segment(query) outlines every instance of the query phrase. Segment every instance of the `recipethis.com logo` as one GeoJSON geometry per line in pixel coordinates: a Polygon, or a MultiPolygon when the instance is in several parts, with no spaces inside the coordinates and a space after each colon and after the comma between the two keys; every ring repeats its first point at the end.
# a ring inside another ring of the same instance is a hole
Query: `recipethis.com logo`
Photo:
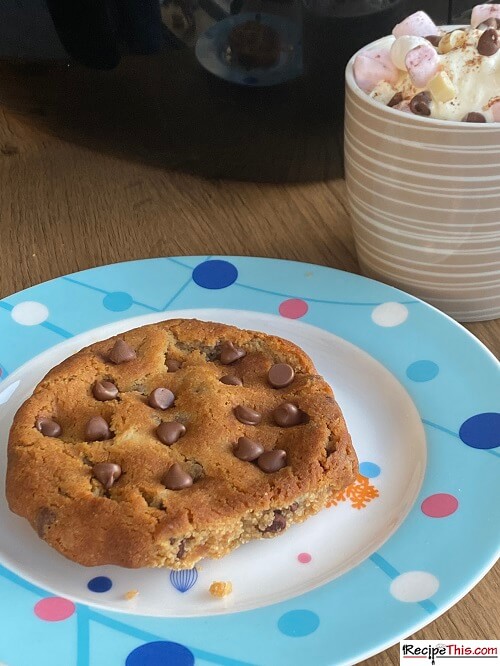
{"type": "Polygon", "coordinates": [[[400,665],[408,666],[427,663],[433,666],[476,666],[480,664],[484,666],[500,665],[500,640],[460,641],[441,640],[429,641],[417,640],[413,641],[408,640],[400,643],[400,665]]]}

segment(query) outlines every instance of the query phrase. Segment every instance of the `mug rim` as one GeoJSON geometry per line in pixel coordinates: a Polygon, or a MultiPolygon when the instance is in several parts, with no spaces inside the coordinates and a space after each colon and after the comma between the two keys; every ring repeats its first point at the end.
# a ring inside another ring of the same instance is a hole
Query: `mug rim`
{"type": "MultiPolygon", "coordinates": [[[[345,74],[346,87],[358,97],[381,115],[385,114],[396,121],[403,118],[418,125],[421,124],[424,126],[433,125],[440,128],[447,129],[460,129],[467,132],[481,132],[485,133],[500,128],[500,122],[496,121],[485,123],[470,123],[454,120],[447,120],[436,118],[421,116],[414,114],[404,114],[400,111],[382,104],[374,100],[357,85],[354,75],[354,62],[357,56],[369,49],[378,45],[382,45],[390,39],[393,35],[387,35],[379,39],[369,43],[357,51],[350,59],[346,67],[345,74]]],[[[463,25],[446,25],[441,27],[442,30],[457,29],[464,27],[463,25]]]]}

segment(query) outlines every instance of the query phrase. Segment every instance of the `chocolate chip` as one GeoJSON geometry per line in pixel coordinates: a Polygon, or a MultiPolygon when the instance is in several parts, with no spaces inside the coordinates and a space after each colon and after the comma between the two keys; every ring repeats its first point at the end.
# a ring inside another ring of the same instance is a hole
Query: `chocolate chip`
{"type": "Polygon", "coordinates": [[[483,114],[476,112],[471,112],[467,114],[462,118],[462,122],[477,123],[485,123],[487,122],[485,117],[483,114]]]}
{"type": "Polygon", "coordinates": [[[183,469],[178,463],[174,463],[164,476],[162,482],[168,490],[179,490],[187,488],[193,485],[193,478],[186,472],[183,469]]]}
{"type": "Polygon", "coordinates": [[[295,405],[291,403],[283,403],[274,410],[273,417],[276,424],[281,427],[291,427],[300,424],[304,422],[304,413],[295,405]]]}
{"type": "Polygon", "coordinates": [[[402,92],[398,92],[393,95],[393,96],[386,105],[391,108],[396,106],[402,103],[404,99],[403,93],[402,92]]]}
{"type": "Polygon", "coordinates": [[[402,102],[404,98],[402,92],[397,92],[390,100],[387,104],[387,106],[392,108],[393,107],[398,105],[402,102]]]}
{"type": "Polygon", "coordinates": [[[101,463],[98,463],[93,466],[92,472],[95,478],[102,483],[103,486],[108,490],[112,487],[115,481],[121,476],[122,472],[120,465],[108,462],[101,463]]]}
{"type": "Polygon", "coordinates": [[[113,363],[117,365],[131,361],[136,358],[136,354],[135,350],[130,347],[124,340],[118,339],[110,351],[108,355],[108,359],[113,363]]]}
{"type": "Polygon", "coordinates": [[[268,373],[268,381],[271,386],[275,388],[284,388],[290,385],[293,381],[295,377],[295,371],[290,365],[283,363],[273,364],[268,373]]]}
{"type": "Polygon", "coordinates": [[[283,468],[287,465],[286,456],[286,452],[283,450],[277,449],[275,450],[267,451],[261,454],[257,460],[257,464],[261,470],[267,473],[273,473],[283,468]]]}
{"type": "Polygon", "coordinates": [[[182,559],[185,553],[186,547],[186,539],[184,539],[180,541],[179,546],[176,557],[179,559],[182,559]]]}
{"type": "Polygon", "coordinates": [[[47,507],[42,507],[38,512],[36,516],[35,523],[36,530],[40,538],[44,537],[46,529],[56,520],[56,513],[51,509],[47,507]]]}
{"type": "Polygon", "coordinates": [[[224,342],[221,347],[220,357],[220,361],[223,365],[227,365],[232,363],[239,359],[244,357],[246,353],[244,349],[235,347],[232,342],[224,342]]]}
{"type": "Polygon", "coordinates": [[[168,370],[168,372],[176,372],[181,368],[182,364],[180,361],[173,359],[167,359],[165,364],[168,370]]]}
{"type": "Polygon", "coordinates": [[[299,507],[299,505],[297,502],[293,502],[288,508],[289,508],[289,512],[290,510],[293,514],[299,507]]]}
{"type": "Polygon", "coordinates": [[[62,429],[60,425],[54,420],[47,417],[38,417],[35,422],[35,426],[39,432],[48,437],[58,437],[61,435],[62,429]]]}
{"type": "Polygon", "coordinates": [[[497,30],[493,28],[488,28],[490,29],[485,30],[479,39],[477,48],[480,55],[485,56],[491,56],[497,53],[500,48],[499,36],[497,30]]]}
{"type": "Polygon", "coordinates": [[[274,517],[273,522],[269,526],[265,528],[264,533],[273,533],[283,531],[286,527],[286,519],[277,509],[274,513],[274,517]]]}
{"type": "Polygon", "coordinates": [[[172,406],[175,400],[175,396],[173,392],[167,388],[159,387],[151,392],[148,398],[148,404],[153,408],[158,409],[165,410],[172,406]]]}
{"type": "Polygon", "coordinates": [[[441,36],[439,35],[430,35],[425,37],[426,40],[430,42],[433,46],[437,48],[438,47],[441,40],[441,36]]]}
{"type": "Polygon", "coordinates": [[[106,420],[100,416],[90,418],[85,427],[85,441],[98,441],[107,440],[112,438],[112,433],[106,420]]]}
{"type": "Polygon", "coordinates": [[[246,437],[240,437],[233,448],[233,452],[236,457],[241,460],[250,462],[255,460],[264,452],[264,448],[261,444],[246,437]]]}
{"type": "Polygon", "coordinates": [[[181,423],[176,421],[170,422],[162,422],[156,430],[157,437],[162,443],[167,445],[171,445],[175,443],[184,435],[186,431],[186,427],[181,423]]]}
{"type": "Polygon", "coordinates": [[[115,384],[109,381],[96,381],[93,387],[93,394],[94,398],[100,401],[106,401],[116,399],[119,393],[119,391],[115,384]]]}
{"type": "Polygon", "coordinates": [[[424,91],[414,96],[410,102],[410,109],[414,114],[424,116],[430,116],[431,114],[430,103],[431,105],[431,97],[428,91],[424,91]]]}
{"type": "Polygon", "coordinates": [[[497,19],[493,17],[490,17],[477,26],[478,29],[483,30],[490,28],[496,29],[499,27],[499,23],[497,19]]]}
{"type": "Polygon", "coordinates": [[[224,375],[220,380],[220,382],[227,385],[238,386],[242,386],[243,384],[242,380],[238,377],[234,375],[224,375]]]}
{"type": "Polygon", "coordinates": [[[236,418],[242,423],[248,425],[258,425],[262,419],[262,415],[258,412],[248,407],[241,405],[239,405],[234,408],[233,412],[236,418]]]}
{"type": "Polygon", "coordinates": [[[202,464],[193,460],[188,461],[188,467],[189,473],[193,479],[194,482],[200,479],[205,476],[204,469],[202,464]]]}

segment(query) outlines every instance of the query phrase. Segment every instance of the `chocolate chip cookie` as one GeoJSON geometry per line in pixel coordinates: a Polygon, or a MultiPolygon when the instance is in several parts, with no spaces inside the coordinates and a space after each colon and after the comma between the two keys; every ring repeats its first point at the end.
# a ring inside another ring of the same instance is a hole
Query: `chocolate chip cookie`
{"type": "Polygon", "coordinates": [[[318,375],[309,357],[291,342],[257,332],[193,320],[171,320],[133,330],[81,350],[50,371],[19,410],[11,428],[8,453],[7,498],[12,511],[28,519],[39,536],[65,556],[86,566],[113,564],[129,567],[192,568],[201,558],[220,558],[251,539],[271,538],[322,509],[330,499],[354,480],[359,466],[341,411],[328,384],[318,375]]]}

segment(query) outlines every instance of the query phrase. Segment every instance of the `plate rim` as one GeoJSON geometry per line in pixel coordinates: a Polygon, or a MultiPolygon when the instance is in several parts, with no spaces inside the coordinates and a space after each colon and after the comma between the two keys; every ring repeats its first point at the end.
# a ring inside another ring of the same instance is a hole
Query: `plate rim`
{"type": "MultiPolygon", "coordinates": [[[[0,304],[7,299],[20,296],[37,287],[46,286],[60,281],[65,277],[77,276],[101,268],[113,266],[118,267],[141,263],[147,264],[167,259],[194,260],[200,263],[211,259],[218,260],[238,259],[263,261],[280,265],[287,264],[302,268],[307,267],[325,269],[339,275],[343,275],[378,285],[401,296],[410,298],[432,312],[436,316],[443,319],[461,332],[466,334],[467,344],[473,344],[481,350],[487,360],[499,369],[500,363],[491,350],[470,331],[452,318],[426,302],[399,289],[370,278],[320,264],[270,257],[260,257],[240,255],[215,255],[211,256],[195,255],[183,255],[172,257],[149,257],[91,267],[80,271],[59,276],[6,296],[0,300],[0,304]]],[[[372,642],[372,646],[364,651],[354,654],[347,660],[335,662],[335,666],[345,666],[373,656],[395,644],[405,636],[412,634],[427,625],[446,612],[469,592],[491,569],[498,559],[500,552],[500,540],[495,551],[489,556],[478,569],[474,566],[476,573],[468,578],[446,602],[441,604],[432,612],[407,627],[403,635],[399,630],[389,638],[381,643],[372,642]]],[[[23,367],[20,365],[10,371],[8,375],[0,381],[0,389],[9,384],[9,376],[23,367]]],[[[375,356],[372,356],[379,362],[393,375],[392,370],[375,356]]],[[[331,333],[339,335],[336,331],[325,328],[331,333]]],[[[360,347],[365,352],[372,355],[368,349],[360,347]]],[[[188,621],[192,618],[182,618],[184,622],[188,621]]],[[[193,270],[196,264],[187,267],[193,270]]],[[[169,309],[164,309],[167,318],[169,309]]],[[[349,342],[357,345],[348,338],[344,338],[349,342]]],[[[407,517],[399,529],[406,523],[407,517]]],[[[257,609],[247,612],[259,612],[257,609]]],[[[408,387],[403,383],[404,389],[408,387]]],[[[421,412],[417,407],[420,416],[421,412]]],[[[307,296],[302,297],[307,300],[307,296]]]]}
{"type": "MultiPolygon", "coordinates": [[[[267,602],[260,605],[233,609],[220,609],[214,613],[204,613],[189,615],[175,615],[161,616],[156,614],[137,611],[133,615],[143,618],[161,618],[173,620],[181,620],[234,614],[254,611],[290,601],[322,587],[353,570],[386,544],[395,534],[403,524],[417,501],[423,486],[428,459],[428,444],[424,425],[421,420],[420,413],[407,388],[383,363],[352,342],[320,327],[306,322],[299,322],[299,326],[316,330],[337,339],[338,344],[352,348],[352,352],[367,358],[372,366],[379,366],[382,373],[388,375],[393,383],[398,386],[403,398],[410,403],[418,422],[424,466],[418,486],[415,490],[413,500],[405,509],[402,517],[395,526],[388,527],[386,535],[370,552],[343,571],[334,575],[324,582],[315,584],[305,590],[284,596],[280,600],[267,602]]],[[[119,333],[106,330],[104,336],[99,336],[95,340],[105,340],[108,336],[113,337],[142,326],[153,325],[164,320],[161,313],[151,313],[121,319],[93,328],[60,342],[56,346],[68,347],[74,342],[78,342],[78,350],[86,348],[92,341],[81,344],[83,338],[91,332],[107,329],[119,328],[119,333]],[[153,321],[140,322],[146,318],[153,321]]],[[[184,308],[180,310],[167,311],[179,318],[183,312],[193,312],[193,316],[207,322],[218,321],[219,317],[209,318],[212,312],[234,313],[235,317],[253,315],[262,315],[278,322],[282,318],[274,314],[230,308],[184,308]]],[[[54,347],[50,347],[34,356],[11,372],[5,382],[7,391],[12,384],[18,386],[29,366],[49,355],[54,347]]],[[[30,573],[27,574],[25,565],[22,571],[15,568],[14,573],[36,587],[41,587],[41,582],[30,573]]],[[[97,602],[91,606],[103,612],[111,612],[121,615],[130,615],[129,610],[122,608],[111,608],[97,602]]],[[[86,600],[74,594],[64,594],[60,594],[79,604],[88,604],[86,600]]],[[[0,565],[9,570],[12,559],[4,558],[0,550],[0,565]]],[[[72,351],[57,362],[59,363],[77,352],[72,351]]],[[[59,594],[57,590],[45,584],[47,589],[55,594],[59,594]]],[[[3,483],[0,479],[0,489],[3,483]]]]}

